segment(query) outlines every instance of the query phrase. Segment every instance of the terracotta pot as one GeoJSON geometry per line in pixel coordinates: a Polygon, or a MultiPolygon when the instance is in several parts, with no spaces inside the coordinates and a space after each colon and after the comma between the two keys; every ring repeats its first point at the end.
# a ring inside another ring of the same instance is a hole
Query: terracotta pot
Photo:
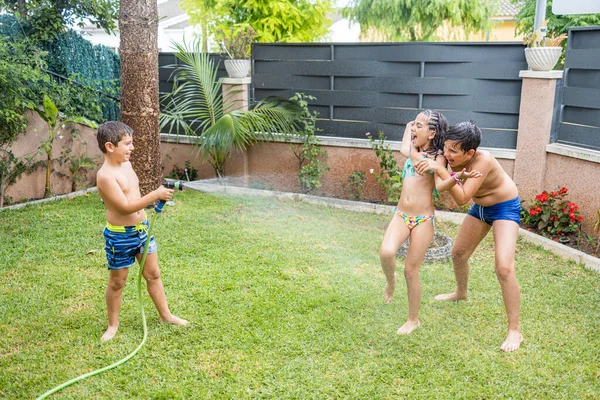
{"type": "Polygon", "coordinates": [[[246,60],[235,59],[231,60],[224,60],[225,67],[229,77],[234,78],[243,78],[247,76],[250,70],[251,64],[251,60],[246,60]]]}
{"type": "Polygon", "coordinates": [[[526,60],[528,64],[530,69],[534,71],[549,71],[553,69],[561,55],[562,49],[561,47],[534,47],[530,48],[526,48],[525,51],[526,60]]]}

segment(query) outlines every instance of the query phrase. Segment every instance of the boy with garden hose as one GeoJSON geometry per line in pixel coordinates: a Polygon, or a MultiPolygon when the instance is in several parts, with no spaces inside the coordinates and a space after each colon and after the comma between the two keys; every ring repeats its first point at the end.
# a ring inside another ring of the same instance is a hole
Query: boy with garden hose
{"type": "Polygon", "coordinates": [[[132,142],[133,130],[122,122],[108,121],[98,128],[97,138],[100,149],[104,154],[105,160],[97,175],[97,183],[98,191],[106,206],[107,225],[104,230],[105,244],[109,271],[109,278],[106,296],[109,323],[108,328],[102,337],[103,342],[114,337],[118,329],[118,318],[122,297],[122,290],[126,281],[129,267],[135,263],[135,258],[141,264],[137,279],[138,304],[143,324],[143,338],[140,344],[128,355],[115,363],[79,376],[50,389],[35,400],[42,400],[63,389],[79,381],[115,368],[131,359],[143,346],[147,338],[147,326],[143,306],[141,288],[141,280],[142,274],[147,282],[147,289],[159,313],[161,321],[183,326],[189,322],[171,314],[167,304],[158,266],[157,249],[152,232],[157,215],[162,212],[163,205],[172,197],[174,189],[183,190],[183,181],[165,182],[157,189],[142,197],[140,193],[138,178],[129,161],[130,154],[134,148],[132,142]],[[151,224],[147,219],[144,208],[159,199],[151,224]]]}
{"type": "MultiPolygon", "coordinates": [[[[173,196],[173,189],[163,185],[142,197],[139,188],[139,180],[129,160],[133,148],[133,130],[122,122],[108,121],[99,126],[97,136],[98,144],[106,159],[97,174],[97,183],[98,191],[106,207],[107,226],[104,230],[105,248],[108,263],[109,277],[106,293],[106,300],[108,316],[108,327],[102,337],[103,342],[114,337],[118,329],[118,317],[122,300],[122,291],[127,279],[128,270],[136,261],[141,262],[145,244],[149,241],[147,254],[143,268],[143,274],[147,284],[147,290],[159,313],[161,321],[177,325],[187,325],[188,321],[177,317],[170,312],[166,299],[158,265],[157,247],[153,236],[148,239],[148,229],[149,225],[144,208],[158,200],[163,204],[173,196]]],[[[157,206],[157,212],[161,211],[162,207],[157,206]]]]}

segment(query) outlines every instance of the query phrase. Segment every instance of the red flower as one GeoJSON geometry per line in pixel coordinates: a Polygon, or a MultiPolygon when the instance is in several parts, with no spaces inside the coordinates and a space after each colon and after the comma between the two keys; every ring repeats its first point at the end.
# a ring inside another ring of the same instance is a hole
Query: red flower
{"type": "Polygon", "coordinates": [[[583,219],[583,217],[582,216],[578,216],[577,221],[577,222],[581,222],[583,219]]]}
{"type": "Polygon", "coordinates": [[[541,211],[541,207],[537,206],[538,207],[531,207],[529,211],[529,214],[532,216],[534,216],[540,213],[541,211]]]}
{"type": "Polygon", "coordinates": [[[566,194],[568,193],[568,189],[566,187],[562,187],[559,189],[559,193],[562,195],[566,194]]]}
{"type": "Polygon", "coordinates": [[[535,197],[535,200],[539,201],[543,203],[545,203],[548,199],[549,197],[547,192],[545,191],[535,197]]]}

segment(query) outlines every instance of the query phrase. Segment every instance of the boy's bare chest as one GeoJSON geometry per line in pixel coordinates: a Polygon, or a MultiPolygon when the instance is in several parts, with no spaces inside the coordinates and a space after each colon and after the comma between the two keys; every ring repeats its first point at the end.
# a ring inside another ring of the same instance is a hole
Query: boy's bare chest
{"type": "Polygon", "coordinates": [[[117,181],[123,192],[127,197],[131,199],[132,197],[139,196],[139,182],[138,178],[133,169],[126,169],[121,172],[117,178],[117,181]]]}

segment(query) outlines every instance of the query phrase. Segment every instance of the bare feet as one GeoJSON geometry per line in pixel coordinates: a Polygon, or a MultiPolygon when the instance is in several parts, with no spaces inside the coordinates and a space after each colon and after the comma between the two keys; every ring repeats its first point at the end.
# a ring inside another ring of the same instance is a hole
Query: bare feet
{"type": "Polygon", "coordinates": [[[421,324],[419,320],[415,321],[407,321],[403,326],[398,329],[397,334],[402,335],[410,334],[413,331],[421,326],[421,324]]]}
{"type": "Polygon", "coordinates": [[[396,282],[397,278],[397,274],[395,272],[394,274],[394,278],[393,282],[387,282],[384,291],[384,295],[383,295],[385,303],[391,303],[393,299],[396,282]]]}
{"type": "Polygon", "coordinates": [[[116,334],[118,330],[118,326],[114,327],[111,327],[109,326],[103,335],[101,339],[103,341],[107,341],[113,338],[116,334]]]}
{"type": "Polygon", "coordinates": [[[466,294],[463,298],[463,296],[458,296],[456,292],[451,293],[447,294],[442,294],[435,296],[435,300],[442,301],[455,301],[466,300],[466,294]]]}
{"type": "Polygon", "coordinates": [[[523,340],[523,336],[519,330],[509,330],[507,337],[503,343],[500,347],[501,350],[508,352],[512,352],[518,350],[523,340]]]}
{"type": "Polygon", "coordinates": [[[188,321],[175,316],[171,314],[169,317],[163,318],[160,319],[161,322],[168,323],[175,325],[183,326],[187,326],[189,323],[188,321]]]}

